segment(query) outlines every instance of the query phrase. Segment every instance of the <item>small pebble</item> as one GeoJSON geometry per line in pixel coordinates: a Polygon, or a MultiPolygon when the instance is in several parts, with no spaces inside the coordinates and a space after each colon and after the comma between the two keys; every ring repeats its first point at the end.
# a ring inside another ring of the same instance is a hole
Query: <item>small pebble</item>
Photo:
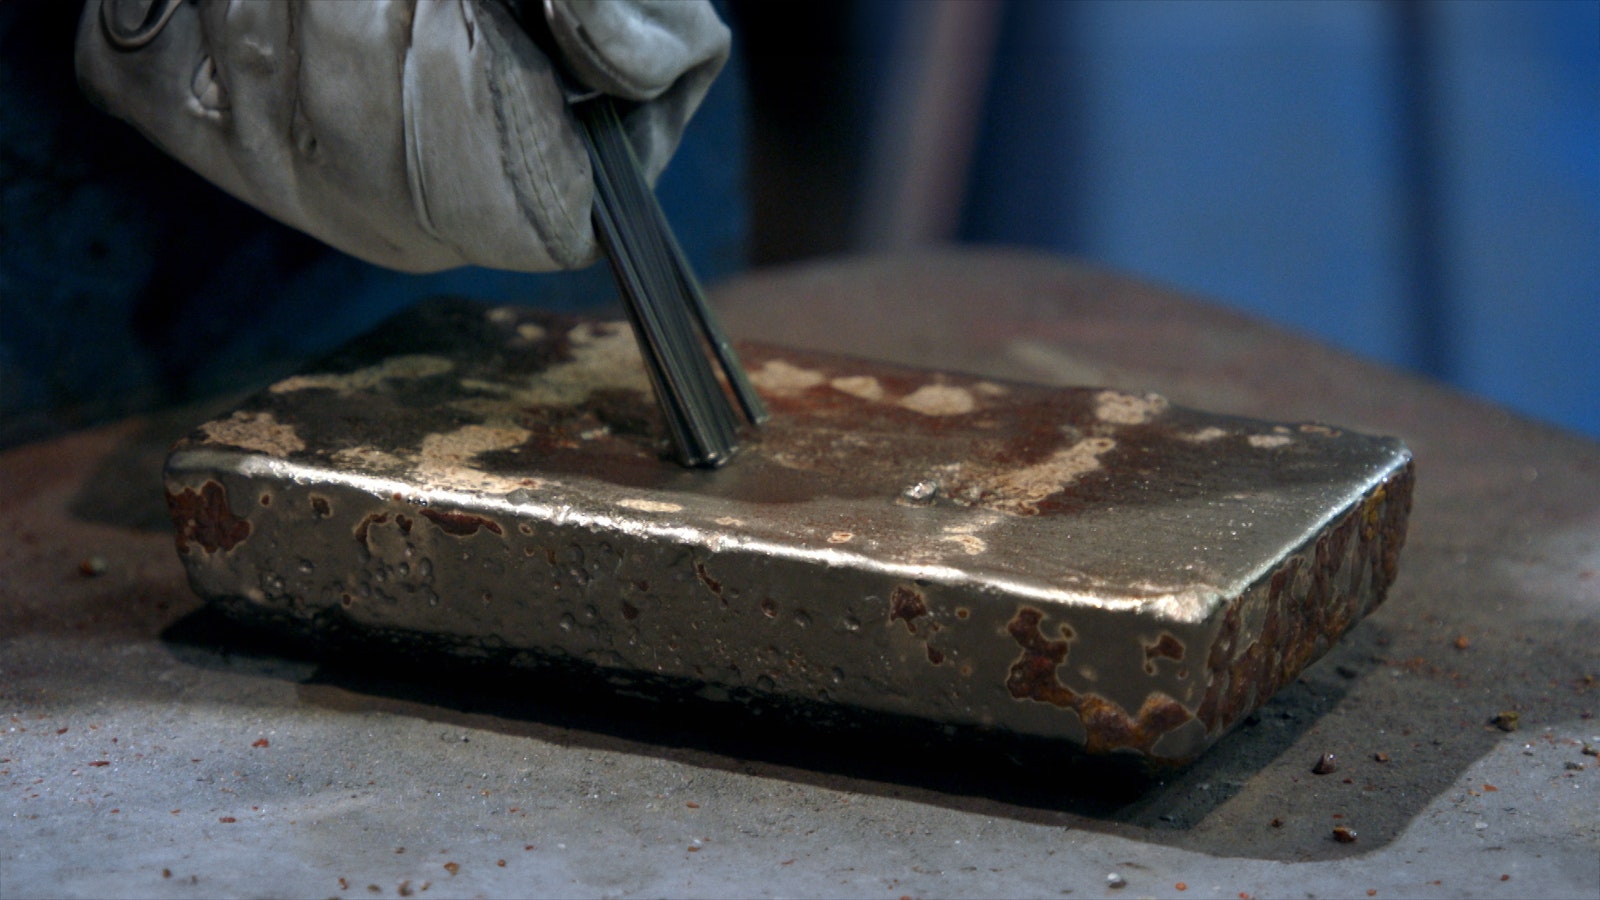
{"type": "Polygon", "coordinates": [[[1519,715],[1516,711],[1510,710],[1501,711],[1501,712],[1491,719],[1491,723],[1502,731],[1509,732],[1514,732],[1518,730],[1519,726],[1519,715]]]}
{"type": "Polygon", "coordinates": [[[1390,758],[1388,754],[1380,751],[1374,754],[1373,758],[1376,762],[1383,763],[1389,762],[1390,758]]]}
{"type": "Polygon", "coordinates": [[[1324,753],[1311,770],[1313,774],[1322,775],[1326,775],[1337,771],[1338,767],[1334,754],[1328,753],[1324,753]]]}
{"type": "Polygon", "coordinates": [[[1340,843],[1353,843],[1357,841],[1358,836],[1356,831],[1345,826],[1338,826],[1333,829],[1332,834],[1334,840],[1340,843]]]}
{"type": "Polygon", "coordinates": [[[1123,877],[1118,873],[1112,872],[1107,875],[1106,879],[1107,887],[1113,889],[1121,889],[1126,887],[1127,883],[1123,877]]]}

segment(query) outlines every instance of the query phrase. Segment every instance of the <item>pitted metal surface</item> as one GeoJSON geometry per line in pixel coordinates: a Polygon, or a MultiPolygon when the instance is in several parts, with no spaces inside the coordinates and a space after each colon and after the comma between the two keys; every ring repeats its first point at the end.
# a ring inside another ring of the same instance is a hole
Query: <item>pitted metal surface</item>
{"type": "Polygon", "coordinates": [[[441,301],[408,312],[314,369],[278,383],[180,443],[168,461],[167,489],[180,551],[196,591],[232,614],[316,632],[364,633],[518,665],[573,662],[610,677],[650,676],[696,683],[706,698],[764,696],[1065,740],[1094,753],[1128,752],[1159,761],[1189,761],[1296,675],[1381,599],[1393,579],[1410,503],[1410,454],[1400,443],[1317,424],[1284,425],[1194,412],[1157,397],[1097,388],[1040,388],[757,345],[740,350],[774,418],[725,470],[688,471],[670,462],[628,326],[441,301]]]}

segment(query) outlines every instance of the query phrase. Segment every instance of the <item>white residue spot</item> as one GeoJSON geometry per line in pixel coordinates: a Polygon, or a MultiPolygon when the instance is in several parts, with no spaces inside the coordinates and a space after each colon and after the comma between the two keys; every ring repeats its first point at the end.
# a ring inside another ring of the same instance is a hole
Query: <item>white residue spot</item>
{"type": "Polygon", "coordinates": [[[269,390],[275,394],[315,388],[331,389],[343,394],[372,390],[388,379],[418,379],[446,373],[455,367],[449,359],[437,356],[417,354],[392,357],[372,366],[341,374],[319,373],[293,376],[273,384],[269,390]]]}
{"type": "Polygon", "coordinates": [[[1247,439],[1251,446],[1260,449],[1272,449],[1282,447],[1292,442],[1291,438],[1286,435],[1279,434],[1259,435],[1250,435],[1247,439]]]}
{"type": "Polygon", "coordinates": [[[1166,410],[1169,406],[1167,399],[1157,394],[1134,395],[1108,389],[1095,395],[1096,417],[1102,421],[1113,424],[1134,425],[1146,423],[1166,410]]]}
{"type": "Polygon", "coordinates": [[[281,457],[293,452],[304,450],[306,445],[299,437],[292,425],[278,423],[272,413],[235,411],[228,419],[206,423],[202,428],[209,441],[238,447],[273,456],[281,457]]]}
{"type": "Polygon", "coordinates": [[[749,374],[750,381],[759,390],[780,395],[798,393],[823,383],[827,378],[822,372],[798,367],[783,360],[773,359],[766,362],[761,368],[749,374]]]}
{"type": "Polygon", "coordinates": [[[538,486],[540,482],[523,477],[509,477],[486,472],[473,465],[474,457],[483,453],[512,449],[526,441],[531,433],[523,428],[507,425],[468,425],[451,432],[432,434],[425,437],[413,463],[414,476],[426,486],[445,485],[455,489],[474,490],[500,494],[538,486]]]}
{"type": "Polygon", "coordinates": [[[922,386],[899,401],[900,406],[925,415],[934,416],[960,415],[973,411],[976,407],[976,402],[971,391],[963,387],[948,385],[931,384],[922,386]]]}
{"type": "Polygon", "coordinates": [[[985,500],[983,504],[1002,511],[1023,514],[1037,513],[1037,503],[1063,489],[1086,474],[1100,468],[1099,457],[1115,448],[1115,441],[1104,436],[1082,440],[1053,454],[1050,458],[1030,466],[997,474],[985,480],[984,490],[994,496],[985,500]]]}
{"type": "Polygon", "coordinates": [[[968,555],[979,555],[987,551],[987,544],[983,539],[971,534],[963,533],[953,533],[942,535],[939,541],[953,543],[960,547],[968,555]]]}
{"type": "Polygon", "coordinates": [[[370,473],[375,472],[390,472],[404,465],[403,460],[392,454],[372,446],[356,446],[338,450],[333,455],[333,461],[343,468],[354,469],[370,473]]]}
{"type": "Polygon", "coordinates": [[[843,376],[832,379],[830,384],[834,389],[852,396],[871,402],[881,401],[884,395],[884,389],[876,377],[860,375],[857,376],[843,376]]]}
{"type": "Polygon", "coordinates": [[[617,501],[619,506],[643,512],[658,513],[670,513],[683,511],[682,505],[674,503],[638,498],[630,498],[617,501]]]}

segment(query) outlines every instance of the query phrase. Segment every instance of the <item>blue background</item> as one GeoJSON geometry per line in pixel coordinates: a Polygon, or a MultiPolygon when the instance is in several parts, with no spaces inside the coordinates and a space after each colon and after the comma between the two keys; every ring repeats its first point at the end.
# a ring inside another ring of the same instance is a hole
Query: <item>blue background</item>
{"type": "Polygon", "coordinates": [[[1073,253],[1193,291],[1314,335],[1356,353],[1448,381],[1538,417],[1600,436],[1600,5],[1592,2],[1062,2],[1015,0],[1006,6],[962,230],[964,240],[1021,243],[1073,253]]]}

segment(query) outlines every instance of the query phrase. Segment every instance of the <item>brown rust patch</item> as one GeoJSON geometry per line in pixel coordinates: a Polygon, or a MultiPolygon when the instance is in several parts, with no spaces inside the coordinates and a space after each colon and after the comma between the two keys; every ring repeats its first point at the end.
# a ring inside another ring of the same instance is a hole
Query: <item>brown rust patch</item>
{"type": "Polygon", "coordinates": [[[332,514],[331,502],[326,498],[320,495],[313,494],[310,498],[310,504],[314,514],[318,518],[329,518],[332,514]]]}
{"type": "Polygon", "coordinates": [[[1148,644],[1144,646],[1145,662],[1144,669],[1149,674],[1156,673],[1155,659],[1159,657],[1179,661],[1183,660],[1185,655],[1185,645],[1169,632],[1163,632],[1155,644],[1148,644]]]}
{"type": "Polygon", "coordinates": [[[1223,732],[1296,677],[1362,616],[1381,603],[1394,578],[1410,508],[1413,468],[1409,465],[1382,484],[1362,503],[1320,536],[1314,545],[1284,561],[1263,585],[1253,589],[1227,610],[1206,662],[1208,685],[1195,714],[1211,734],[1223,732]],[[1258,632],[1245,633],[1245,610],[1250,598],[1264,591],[1265,599],[1258,632]]]}
{"type": "Polygon", "coordinates": [[[458,511],[442,511],[424,507],[419,512],[446,533],[458,537],[466,537],[474,535],[481,529],[500,535],[504,534],[503,528],[496,522],[485,517],[458,511]]]}
{"type": "Polygon", "coordinates": [[[180,553],[187,553],[191,541],[197,544],[207,553],[230,550],[247,539],[252,529],[248,520],[235,516],[228,504],[226,490],[219,482],[208,480],[198,492],[187,488],[179,492],[167,492],[168,506],[174,525],[177,548],[180,553]]]}
{"type": "Polygon", "coordinates": [[[945,659],[944,653],[930,644],[926,646],[927,659],[930,663],[935,666],[941,665],[945,659]]]}
{"type": "Polygon", "coordinates": [[[640,614],[639,608],[626,601],[621,601],[621,611],[625,620],[630,621],[636,620],[640,614]]]}
{"type": "Polygon", "coordinates": [[[367,514],[359,523],[354,530],[353,535],[356,541],[364,545],[368,543],[368,536],[371,526],[386,523],[389,518],[388,513],[374,513],[367,514]]]}
{"type": "Polygon", "coordinates": [[[1086,729],[1085,751],[1092,754],[1102,754],[1124,749],[1136,750],[1148,756],[1161,737],[1190,720],[1194,716],[1174,699],[1161,692],[1150,693],[1136,714],[1131,715],[1118,704],[1098,695],[1076,692],[1059,682],[1058,669],[1066,660],[1073,631],[1066,625],[1058,626],[1062,639],[1050,640],[1040,629],[1044,613],[1031,607],[1021,607],[1006,629],[1022,648],[1022,653],[1009,669],[1006,686],[1013,698],[1047,703],[1077,712],[1086,729]]]}
{"type": "Polygon", "coordinates": [[[919,591],[901,584],[892,590],[890,598],[890,612],[889,621],[902,620],[911,634],[916,634],[915,619],[928,613],[924,597],[919,591]]]}
{"type": "Polygon", "coordinates": [[[1066,659],[1070,640],[1074,635],[1071,628],[1064,624],[1060,626],[1061,639],[1052,641],[1045,637],[1040,628],[1044,613],[1031,607],[1021,607],[1006,629],[1022,648],[1022,656],[1014,662],[1008,674],[1007,688],[1013,698],[1034,700],[1060,706],[1070,705],[1072,693],[1059,683],[1056,672],[1066,659]]]}
{"type": "Polygon", "coordinates": [[[701,561],[695,561],[694,566],[695,572],[699,580],[715,595],[720,599],[723,598],[722,587],[721,582],[711,576],[706,567],[701,561]]]}
{"type": "Polygon", "coordinates": [[[409,535],[415,520],[404,514],[396,514],[395,519],[397,525],[403,535],[409,535]]]}

